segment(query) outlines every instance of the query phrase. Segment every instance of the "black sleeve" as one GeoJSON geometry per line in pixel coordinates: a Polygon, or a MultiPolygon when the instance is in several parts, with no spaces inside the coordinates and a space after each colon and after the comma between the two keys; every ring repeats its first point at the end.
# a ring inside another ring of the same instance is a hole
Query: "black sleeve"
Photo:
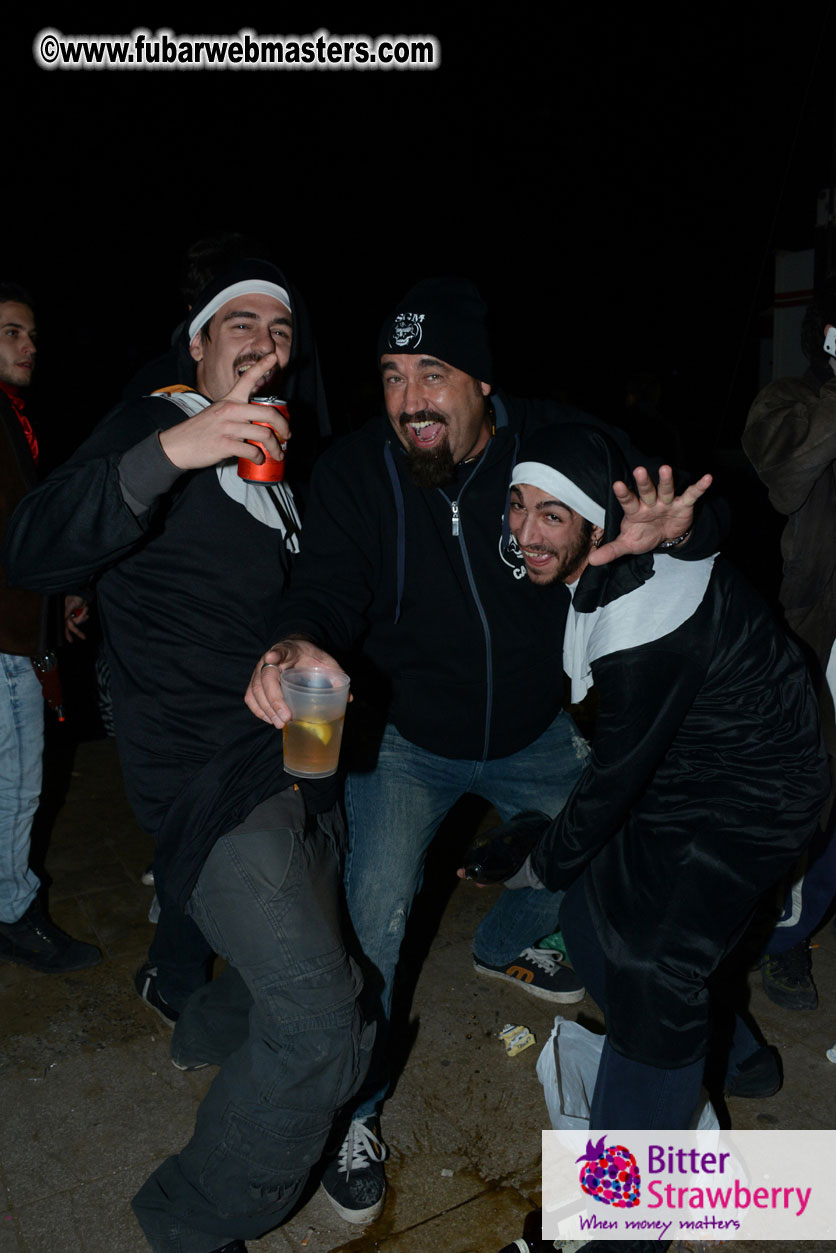
{"type": "MultiPolygon", "coordinates": [[[[159,426],[170,425],[183,417],[160,408],[166,401],[143,401],[114,411],[67,462],[20,501],[8,525],[2,556],[9,584],[52,594],[90,581],[141,545],[156,511],[153,502],[138,518],[126,502],[120,478],[121,455],[148,439],[159,426]]],[[[160,493],[160,499],[171,484],[170,477],[160,493]]]]}
{"type": "Polygon", "coordinates": [[[601,702],[589,762],[565,806],[538,843],[531,857],[534,872],[551,891],[564,887],[619,830],[636,800],[641,796],[673,740],[702,683],[705,668],[680,645],[687,637],[687,625],[671,635],[652,643],[608,655],[592,664],[594,684],[601,702]]]}

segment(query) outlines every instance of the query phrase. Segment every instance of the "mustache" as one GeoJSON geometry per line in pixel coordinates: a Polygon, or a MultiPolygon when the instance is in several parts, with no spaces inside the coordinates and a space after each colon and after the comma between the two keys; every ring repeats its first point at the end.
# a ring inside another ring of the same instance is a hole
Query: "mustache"
{"type": "Polygon", "coordinates": [[[236,358],[233,363],[233,369],[237,371],[244,365],[251,363],[255,365],[264,358],[267,354],[253,351],[249,351],[242,354],[236,358]]]}
{"type": "Polygon", "coordinates": [[[446,426],[447,424],[446,418],[439,414],[428,410],[422,410],[417,412],[411,413],[402,412],[399,418],[399,425],[404,427],[413,422],[425,421],[437,423],[446,426]]]}

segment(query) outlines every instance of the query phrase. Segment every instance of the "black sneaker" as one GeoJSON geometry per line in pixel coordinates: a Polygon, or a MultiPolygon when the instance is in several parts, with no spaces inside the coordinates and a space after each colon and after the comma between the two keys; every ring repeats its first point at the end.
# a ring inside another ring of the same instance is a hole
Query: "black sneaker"
{"type": "Polygon", "coordinates": [[[45,973],[62,973],[87,969],[101,962],[102,956],[98,947],[74,939],[54,924],[43,911],[37,901],[33,901],[22,917],[15,923],[0,922],[0,958],[45,973]]]}
{"type": "Polygon", "coordinates": [[[166,1025],[173,1028],[179,1017],[179,1011],[175,1010],[161,995],[157,986],[158,971],[156,966],[146,962],[137,972],[134,980],[136,989],[140,997],[159,1017],[166,1025]]]}
{"type": "Polygon", "coordinates": [[[526,949],[508,965],[491,966],[473,957],[474,968],[480,973],[515,983],[521,989],[540,999],[566,1004],[578,1002],[585,997],[585,989],[575,972],[566,964],[562,953],[556,950],[532,947],[526,949]]]}
{"type": "Polygon", "coordinates": [[[354,1119],[337,1155],[328,1162],[322,1176],[322,1187],[339,1216],[349,1223],[366,1224],[376,1220],[383,1210],[386,1187],[383,1163],[388,1155],[388,1149],[379,1137],[379,1123],[373,1115],[364,1119],[354,1119]]]}
{"type": "Polygon", "coordinates": [[[776,1050],[764,1044],[742,1062],[734,1074],[724,1082],[724,1095],[748,1099],[763,1099],[774,1095],[782,1088],[783,1076],[780,1060],[776,1050]]]}
{"type": "Polygon", "coordinates": [[[811,976],[811,957],[809,940],[804,940],[783,953],[765,956],[762,965],[762,981],[765,992],[771,1000],[782,1008],[799,1011],[816,1009],[818,1004],[817,992],[811,976]]]}

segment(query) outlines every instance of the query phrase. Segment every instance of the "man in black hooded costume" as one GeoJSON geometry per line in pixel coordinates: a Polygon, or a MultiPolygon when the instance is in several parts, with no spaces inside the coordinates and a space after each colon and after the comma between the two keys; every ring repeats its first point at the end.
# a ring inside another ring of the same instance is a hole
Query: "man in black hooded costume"
{"type": "MultiPolygon", "coordinates": [[[[152,1249],[191,1253],[241,1246],[241,1238],[259,1236],[285,1218],[321,1153],[336,1109],[350,1097],[361,1077],[365,1052],[356,1000],[361,980],[343,947],[336,843],[340,834],[335,780],[297,783],[283,772],[281,735],[250,717],[240,696],[278,611],[299,531],[298,513],[286,483],[266,487],[237,477],[236,457],[261,460],[250,423],[265,416],[246,402],[257,389],[286,396],[294,423],[328,421],[316,408],[321,396],[315,349],[305,313],[278,268],[262,261],[245,259],[221,274],[196,300],[179,344],[177,377],[170,388],[116,407],[68,462],[22,502],[8,534],[5,560],[12,582],[44,591],[94,579],[112,683],[118,743],[128,795],[140,823],[156,840],[155,870],[167,898],[186,910],[211,944],[242,976],[253,999],[248,1040],[225,1062],[200,1108],[192,1141],[154,1173],[134,1199],[134,1208],[152,1249]]],[[[273,457],[281,457],[278,438],[258,427],[258,437],[273,457]]],[[[274,414],[279,439],[288,435],[283,417],[274,414]]]]}
{"type": "Polygon", "coordinates": [[[560,815],[545,826],[526,863],[506,886],[569,889],[560,911],[561,925],[573,962],[606,1016],[607,1038],[592,1104],[592,1128],[688,1127],[695,1111],[708,1040],[709,1016],[706,980],[738,940],[760,897],[793,862],[813,833],[830,786],[814,694],[800,652],[778,629],[764,603],[718,555],[685,564],[657,551],[596,566],[587,563],[594,548],[616,536],[623,512],[613,482],[631,483],[621,452],[600,430],[564,427],[539,431],[525,443],[511,479],[510,527],[534,583],[564,582],[573,598],[561,647],[575,702],[594,684],[601,704],[589,762],[560,815]]]}

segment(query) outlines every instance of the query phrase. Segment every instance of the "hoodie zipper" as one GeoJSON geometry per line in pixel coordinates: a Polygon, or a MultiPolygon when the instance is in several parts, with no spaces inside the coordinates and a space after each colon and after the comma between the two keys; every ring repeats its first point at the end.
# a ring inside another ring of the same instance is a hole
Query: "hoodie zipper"
{"type": "MultiPolygon", "coordinates": [[[[470,590],[482,624],[486,647],[486,708],[483,747],[483,760],[487,759],[490,737],[490,728],[493,699],[492,642],[490,630],[486,614],[479,596],[464,536],[461,530],[460,501],[464,492],[475,476],[484,462],[484,456],[478,460],[471,473],[462,485],[455,499],[451,499],[442,487],[437,489],[451,508],[451,534],[458,542],[470,590]]],[[[490,452],[487,448],[484,455],[490,452]]]]}

